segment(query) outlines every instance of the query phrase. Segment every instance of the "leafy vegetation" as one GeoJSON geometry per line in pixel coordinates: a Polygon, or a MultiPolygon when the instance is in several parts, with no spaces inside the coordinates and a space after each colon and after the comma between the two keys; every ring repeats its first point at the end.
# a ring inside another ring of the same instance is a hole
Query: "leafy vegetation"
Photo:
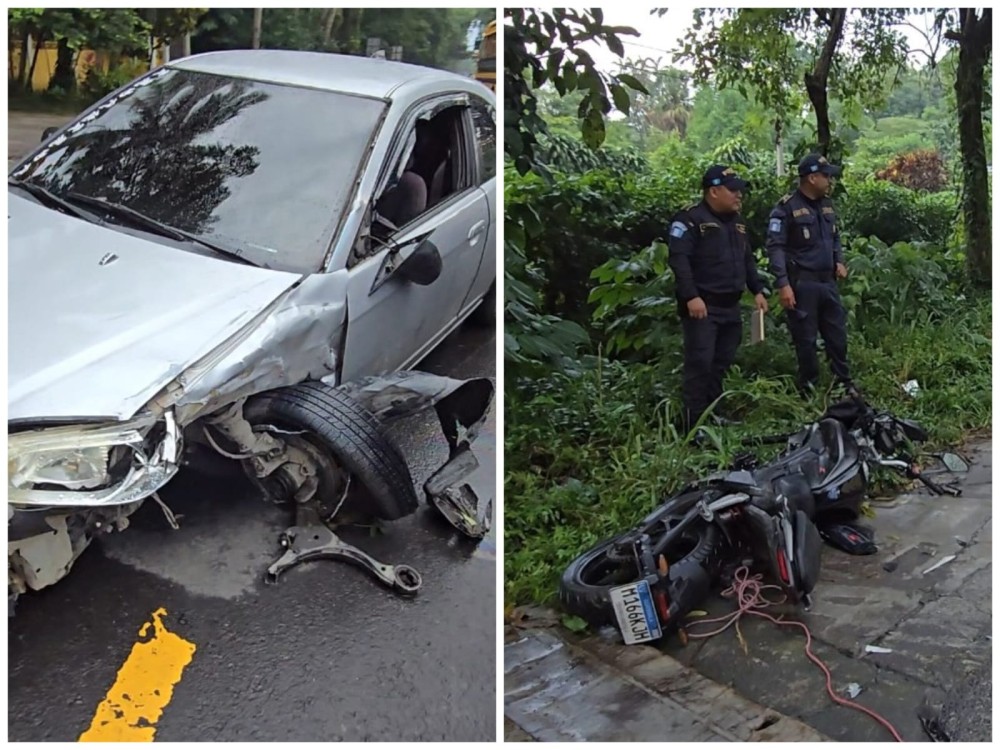
{"type": "MultiPolygon", "coordinates": [[[[134,78],[148,67],[150,40],[163,44],[186,38],[189,48],[183,54],[250,47],[253,39],[254,9],[225,8],[209,9],[182,8],[102,9],[12,9],[8,10],[11,41],[20,54],[18,66],[10,65],[11,90],[16,93],[19,108],[63,102],[79,109],[134,78]],[[44,96],[30,89],[41,46],[50,41],[58,44],[57,65],[44,96]],[[109,69],[94,67],[87,72],[83,86],[78,88],[76,72],[78,56],[85,48],[109,55],[109,69]],[[29,38],[35,53],[29,57],[29,38]]],[[[454,67],[467,60],[465,32],[474,18],[486,22],[496,17],[493,8],[471,9],[443,8],[383,9],[267,8],[262,14],[260,47],[276,49],[293,49],[365,54],[367,38],[378,38],[384,47],[401,47],[403,61],[443,68],[454,67]]]]}
{"type": "MultiPolygon", "coordinates": [[[[770,283],[762,248],[767,217],[774,203],[795,185],[787,165],[816,144],[815,125],[799,114],[808,100],[804,79],[815,63],[807,56],[791,54],[800,83],[795,106],[780,114],[752,80],[727,89],[711,76],[692,89],[681,72],[647,61],[624,60],[618,68],[636,77],[629,104],[597,126],[579,91],[555,75],[532,81],[530,63],[519,85],[533,115],[514,120],[520,140],[508,142],[505,188],[506,271],[505,358],[505,592],[508,605],[553,600],[560,571],[585,548],[632,525],[676,489],[698,475],[723,467],[750,444],[763,459],[779,447],[760,445],[759,437],[786,433],[822,412],[829,395],[823,390],[804,401],[794,389],[795,356],[775,294],[763,344],[743,347],[725,380],[724,411],[742,420],[740,426],[707,427],[710,445],[695,447],[676,427],[681,405],[681,330],[663,231],[678,208],[699,198],[699,177],[710,163],[731,163],[750,180],[743,211],[765,283],[770,283]],[[601,131],[605,145],[594,150],[586,129],[601,131]]],[[[971,281],[960,204],[964,183],[958,144],[958,104],[952,92],[958,56],[951,50],[935,68],[867,72],[886,88],[855,107],[831,77],[830,141],[842,150],[846,170],[835,194],[850,274],[840,285],[849,320],[849,354],[855,377],[872,403],[927,424],[934,445],[956,444],[991,425],[991,300],[971,281]],[[901,385],[917,379],[921,392],[908,397],[901,385]]],[[[893,489],[899,478],[880,475],[875,491],[893,489]]]]}

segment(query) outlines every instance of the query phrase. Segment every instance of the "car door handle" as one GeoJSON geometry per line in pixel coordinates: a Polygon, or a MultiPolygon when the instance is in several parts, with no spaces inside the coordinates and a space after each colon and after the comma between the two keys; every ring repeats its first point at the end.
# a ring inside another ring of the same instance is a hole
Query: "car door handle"
{"type": "Polygon", "coordinates": [[[471,227],[468,233],[468,239],[473,242],[482,234],[487,224],[486,220],[481,220],[471,227]]]}

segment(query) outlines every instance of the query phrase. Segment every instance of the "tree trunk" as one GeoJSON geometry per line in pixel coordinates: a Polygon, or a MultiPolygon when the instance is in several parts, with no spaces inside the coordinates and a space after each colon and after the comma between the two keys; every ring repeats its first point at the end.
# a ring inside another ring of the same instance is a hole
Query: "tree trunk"
{"type": "Polygon", "coordinates": [[[329,45],[332,38],[333,32],[338,20],[342,19],[342,10],[337,8],[332,9],[328,9],[327,16],[325,20],[323,40],[325,46],[329,45]]]}
{"type": "Polygon", "coordinates": [[[829,31],[822,53],[813,70],[805,74],[805,83],[808,95],[815,111],[817,124],[817,140],[821,154],[828,155],[831,139],[827,90],[830,70],[837,47],[842,37],[847,10],[843,8],[830,9],[829,31]]]}
{"type": "Polygon", "coordinates": [[[44,44],[44,38],[40,38],[35,41],[31,64],[29,70],[25,90],[29,92],[33,91],[33,76],[40,52],[44,44]]]}
{"type": "Polygon", "coordinates": [[[342,21],[339,25],[338,34],[340,45],[339,51],[348,52],[355,52],[359,45],[360,28],[363,12],[363,8],[344,8],[343,13],[342,21]]]}
{"type": "Polygon", "coordinates": [[[253,22],[253,26],[252,49],[260,49],[262,32],[262,8],[254,9],[253,22]]]}
{"type": "Polygon", "coordinates": [[[76,79],[74,67],[74,54],[66,38],[60,38],[58,42],[56,68],[47,86],[50,90],[56,87],[72,93],[76,87],[76,79]]]}
{"type": "Polygon", "coordinates": [[[966,238],[967,268],[971,281],[981,288],[991,288],[991,208],[983,126],[984,73],[991,49],[992,10],[984,8],[982,17],[978,19],[975,8],[960,8],[959,55],[955,86],[959,123],[959,133],[964,187],[962,205],[966,238]]]}
{"type": "Polygon", "coordinates": [[[27,80],[28,59],[30,52],[29,48],[31,36],[30,31],[26,30],[22,38],[20,61],[18,76],[18,81],[19,87],[22,91],[27,90],[27,80]]]}

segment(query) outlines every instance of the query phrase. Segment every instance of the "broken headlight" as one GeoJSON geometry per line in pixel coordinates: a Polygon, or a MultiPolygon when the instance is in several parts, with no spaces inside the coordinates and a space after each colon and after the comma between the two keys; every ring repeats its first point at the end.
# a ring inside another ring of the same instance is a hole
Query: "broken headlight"
{"type": "Polygon", "coordinates": [[[162,422],[151,416],[113,425],[46,428],[8,435],[8,499],[10,503],[28,505],[111,505],[129,501],[137,488],[161,484],[176,470],[178,434],[172,414],[168,412],[162,422]]]}
{"type": "Polygon", "coordinates": [[[39,484],[56,485],[69,489],[87,489],[100,487],[106,484],[109,478],[108,468],[110,448],[104,446],[88,448],[62,449],[14,455],[9,456],[9,483],[12,488],[25,489],[39,484]]]}

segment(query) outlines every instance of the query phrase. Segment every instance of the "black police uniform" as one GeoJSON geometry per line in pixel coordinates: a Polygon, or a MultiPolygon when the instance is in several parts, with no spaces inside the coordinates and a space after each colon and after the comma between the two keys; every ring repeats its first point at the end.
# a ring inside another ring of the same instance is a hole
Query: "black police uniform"
{"type": "Polygon", "coordinates": [[[703,201],[685,208],[673,218],[668,237],[669,263],[674,273],[684,338],[683,396],[685,410],[684,427],[689,430],[707,409],[722,393],[724,375],[733,362],[742,336],[742,320],[739,304],[744,288],[748,288],[756,295],[763,290],[751,249],[744,219],[739,213],[719,216],[703,201]],[[700,296],[707,306],[707,318],[691,319],[686,302],[700,296]]]}
{"type": "Polygon", "coordinates": [[[782,199],[770,214],[766,242],[771,271],[775,276],[777,288],[790,284],[795,295],[796,308],[785,312],[798,359],[798,384],[801,390],[814,386],[819,376],[819,366],[816,347],[817,333],[821,335],[834,377],[847,386],[851,383],[847,358],[846,315],[836,283],[836,264],[845,262],[832,201],[827,196],[814,201],[797,189],[782,199]]]}

